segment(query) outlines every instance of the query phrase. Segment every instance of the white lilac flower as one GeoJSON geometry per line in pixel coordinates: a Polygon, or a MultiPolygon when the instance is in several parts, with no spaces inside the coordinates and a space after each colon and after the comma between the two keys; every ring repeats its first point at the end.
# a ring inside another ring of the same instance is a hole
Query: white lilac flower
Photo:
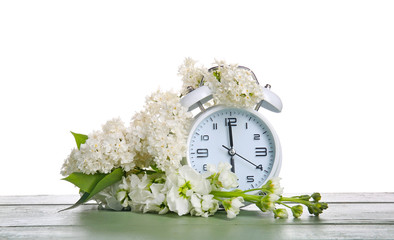
{"type": "MultiPolygon", "coordinates": [[[[189,86],[194,88],[194,89],[198,88],[202,79],[204,75],[206,75],[207,70],[204,68],[195,66],[196,62],[196,61],[190,58],[186,58],[183,63],[178,69],[178,73],[182,78],[183,85],[182,88],[185,91],[189,86]]],[[[187,92],[183,92],[184,95],[187,92]]]]}
{"type": "Polygon", "coordinates": [[[227,213],[227,218],[235,218],[237,214],[238,215],[240,211],[240,207],[244,206],[243,201],[244,203],[244,199],[241,197],[233,197],[235,198],[228,199],[223,201],[222,203],[227,213]]]}
{"type": "Polygon", "coordinates": [[[214,196],[210,194],[208,195],[201,195],[196,193],[191,196],[191,197],[190,201],[192,205],[192,207],[191,212],[190,210],[191,215],[198,216],[207,217],[214,214],[218,209],[219,208],[219,204],[218,200],[214,199],[214,196]]]}
{"type": "Polygon", "coordinates": [[[223,61],[216,61],[218,68],[215,75],[212,74],[206,77],[206,81],[208,86],[210,87],[214,94],[214,102],[218,104],[222,104],[236,106],[248,107],[253,108],[259,101],[263,99],[263,95],[261,87],[256,82],[252,77],[251,72],[245,69],[240,68],[235,64],[230,65],[223,61]]]}
{"type": "Polygon", "coordinates": [[[205,85],[209,86],[209,87],[213,93],[213,97],[215,104],[220,104],[252,108],[264,98],[261,86],[259,86],[253,78],[251,72],[245,69],[239,68],[237,64],[228,64],[224,61],[215,61],[215,65],[217,65],[218,69],[212,72],[208,72],[208,69],[201,67],[195,67],[195,61],[189,58],[185,60],[184,64],[179,67],[179,73],[182,77],[184,91],[189,85],[194,88],[198,87],[201,80],[201,76],[204,75],[204,79],[205,85]]]}
{"type": "Polygon", "coordinates": [[[160,169],[165,171],[169,169],[176,169],[180,167],[180,163],[182,159],[186,154],[186,143],[188,127],[192,116],[179,102],[179,96],[173,92],[163,92],[159,90],[146,98],[146,104],[144,110],[134,116],[131,122],[127,137],[135,157],[135,166],[146,167],[154,163],[160,169]]]}
{"type": "Polygon", "coordinates": [[[153,162],[153,157],[148,153],[146,139],[147,131],[146,127],[147,127],[145,123],[148,122],[150,117],[143,111],[138,113],[134,114],[129,127],[127,130],[127,134],[126,138],[130,145],[130,149],[134,156],[134,160],[133,162],[137,168],[144,168],[149,166],[153,162]]]}
{"type": "Polygon", "coordinates": [[[86,174],[105,173],[110,173],[114,168],[121,167],[128,171],[134,167],[133,160],[133,155],[129,150],[129,145],[126,139],[126,129],[123,122],[119,119],[114,119],[109,121],[102,127],[102,131],[95,131],[89,134],[88,138],[84,144],[81,144],[79,151],[75,149],[71,152],[70,156],[66,159],[61,172],[63,175],[67,175],[73,172],[81,172],[86,174]]]}
{"type": "Polygon", "coordinates": [[[63,176],[67,176],[74,172],[80,172],[80,170],[78,168],[78,161],[80,153],[78,150],[79,149],[74,148],[69,155],[65,160],[61,169],[61,175],[63,176]]]}

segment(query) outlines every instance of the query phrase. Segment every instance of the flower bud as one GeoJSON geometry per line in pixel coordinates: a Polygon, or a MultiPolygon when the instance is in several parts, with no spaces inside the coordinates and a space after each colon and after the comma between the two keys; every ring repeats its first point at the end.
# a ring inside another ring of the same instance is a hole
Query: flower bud
{"type": "Polygon", "coordinates": [[[235,215],[238,215],[240,211],[240,207],[244,206],[243,201],[244,203],[244,199],[241,197],[234,197],[231,199],[229,199],[222,201],[222,205],[223,205],[227,213],[227,218],[233,218],[237,216],[235,215]]]}
{"type": "Polygon", "coordinates": [[[320,202],[321,208],[323,210],[327,209],[328,208],[328,204],[324,202],[320,202]]]}
{"type": "Polygon", "coordinates": [[[282,195],[283,191],[283,189],[280,185],[280,178],[278,177],[271,179],[262,187],[269,193],[272,193],[278,195],[282,195]]]}
{"type": "Polygon", "coordinates": [[[292,212],[294,217],[297,218],[301,216],[303,212],[303,206],[301,205],[295,205],[297,206],[293,206],[291,209],[292,212]]]}
{"type": "Polygon", "coordinates": [[[310,214],[314,214],[314,207],[315,206],[311,205],[309,206],[308,207],[308,211],[310,214]]]}
{"type": "Polygon", "coordinates": [[[265,196],[261,198],[259,204],[257,205],[263,212],[276,209],[275,208],[275,203],[280,197],[278,195],[274,194],[268,194],[270,195],[265,195],[265,196]]]}
{"type": "Polygon", "coordinates": [[[282,218],[280,219],[288,218],[288,214],[286,209],[280,208],[282,209],[277,209],[273,210],[274,216],[276,218],[282,218]]]}
{"type": "Polygon", "coordinates": [[[317,202],[313,204],[309,206],[308,205],[308,210],[310,214],[315,214],[313,215],[317,216],[323,212],[323,210],[327,209],[328,208],[328,204],[323,202],[317,202]]]}
{"type": "Polygon", "coordinates": [[[315,202],[317,202],[321,200],[321,196],[320,193],[316,193],[318,192],[314,193],[311,195],[311,196],[315,202]]]}

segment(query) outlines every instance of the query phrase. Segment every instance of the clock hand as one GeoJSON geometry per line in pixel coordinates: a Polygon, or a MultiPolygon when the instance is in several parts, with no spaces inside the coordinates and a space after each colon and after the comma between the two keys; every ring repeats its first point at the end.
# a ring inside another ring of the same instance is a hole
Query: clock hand
{"type": "Polygon", "coordinates": [[[234,157],[235,151],[233,147],[233,142],[232,127],[230,121],[228,123],[229,130],[229,134],[230,146],[229,153],[231,157],[230,162],[231,166],[232,166],[231,170],[234,174],[235,172],[235,168],[234,157]]]}
{"type": "Polygon", "coordinates": [[[234,174],[235,173],[235,169],[234,156],[231,156],[231,158],[230,162],[232,167],[231,170],[234,174]]]}
{"type": "Polygon", "coordinates": [[[229,130],[229,136],[230,144],[230,148],[233,149],[233,137],[232,130],[232,126],[229,120],[228,124],[229,130]]]}
{"type": "MultiPolygon", "coordinates": [[[[235,152],[234,151],[234,155],[236,155],[244,160],[248,162],[254,166],[257,167],[257,165],[247,159],[235,152]]],[[[221,146],[223,147],[229,151],[230,155],[231,155],[230,151],[233,150],[223,145],[221,146]]]]}

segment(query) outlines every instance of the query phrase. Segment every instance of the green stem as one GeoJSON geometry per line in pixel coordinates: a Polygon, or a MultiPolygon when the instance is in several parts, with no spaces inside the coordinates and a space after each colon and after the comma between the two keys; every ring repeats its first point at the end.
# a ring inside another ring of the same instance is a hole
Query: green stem
{"type": "Polygon", "coordinates": [[[212,191],[211,194],[212,194],[216,197],[222,198],[226,198],[241,197],[246,201],[254,203],[260,201],[261,197],[261,196],[246,194],[242,193],[244,192],[236,191],[232,191],[228,192],[224,191],[212,191]]]}
{"type": "Polygon", "coordinates": [[[259,188],[249,189],[241,192],[245,193],[255,191],[261,191],[267,193],[268,193],[267,187],[266,189],[264,186],[259,188]]]}
{"type": "Polygon", "coordinates": [[[286,197],[282,197],[278,200],[280,201],[277,201],[278,203],[284,201],[289,202],[293,202],[303,204],[306,206],[308,206],[313,205],[308,201],[297,198],[286,197]]]}
{"type": "Polygon", "coordinates": [[[276,203],[280,204],[290,209],[292,208],[288,205],[280,201],[276,201],[276,203]]]}
{"type": "Polygon", "coordinates": [[[255,189],[251,189],[243,191],[241,192],[244,193],[255,191],[259,191],[263,189],[260,188],[253,188],[255,189]]]}
{"type": "Polygon", "coordinates": [[[218,197],[215,197],[214,195],[213,199],[215,199],[221,202],[223,199],[222,199],[218,197]]]}

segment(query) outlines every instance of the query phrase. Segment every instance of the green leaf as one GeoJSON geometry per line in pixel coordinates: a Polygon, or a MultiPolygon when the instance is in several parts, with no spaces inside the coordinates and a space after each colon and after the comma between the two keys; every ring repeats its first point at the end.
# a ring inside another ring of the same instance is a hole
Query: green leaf
{"type": "Polygon", "coordinates": [[[77,146],[78,150],[80,150],[80,145],[85,143],[88,138],[88,136],[83,134],[73,133],[75,132],[70,131],[73,135],[75,139],[77,146]]]}
{"type": "Polygon", "coordinates": [[[91,199],[95,195],[107,187],[112,185],[121,180],[123,175],[123,171],[120,167],[107,174],[99,174],[89,175],[81,173],[72,173],[67,177],[63,179],[72,183],[78,187],[85,192],[81,197],[75,204],[68,208],[64,209],[59,212],[75,208],[91,199]]]}
{"type": "Polygon", "coordinates": [[[87,200],[88,200],[96,194],[98,193],[107,187],[121,180],[123,175],[123,170],[120,168],[116,168],[118,169],[113,170],[110,174],[106,175],[103,179],[99,181],[92,191],[91,191],[89,196],[87,200]]]}
{"type": "Polygon", "coordinates": [[[78,172],[74,172],[67,177],[62,179],[72,183],[76,186],[80,188],[82,191],[90,193],[100,180],[101,181],[106,175],[107,174],[102,174],[100,173],[92,175],[90,175],[78,172]]]}
{"type": "Polygon", "coordinates": [[[71,206],[65,209],[63,209],[57,212],[60,212],[72,209],[77,207],[87,201],[86,199],[89,197],[89,193],[85,192],[77,202],[71,206]]]}

